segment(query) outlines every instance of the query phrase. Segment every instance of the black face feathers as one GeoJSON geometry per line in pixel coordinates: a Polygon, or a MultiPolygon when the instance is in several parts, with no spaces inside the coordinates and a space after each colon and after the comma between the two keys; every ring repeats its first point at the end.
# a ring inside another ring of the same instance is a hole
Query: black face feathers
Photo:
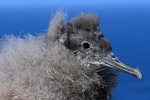
{"type": "Polygon", "coordinates": [[[65,42],[65,46],[69,49],[75,50],[76,49],[81,48],[81,42],[83,41],[87,41],[93,45],[94,46],[98,48],[98,52],[100,52],[107,53],[112,51],[112,50],[111,46],[109,42],[100,31],[99,28],[99,20],[97,16],[95,15],[81,15],[77,17],[75,17],[75,18],[71,20],[72,21],[68,23],[65,28],[65,32],[67,33],[67,37],[65,42]]]}

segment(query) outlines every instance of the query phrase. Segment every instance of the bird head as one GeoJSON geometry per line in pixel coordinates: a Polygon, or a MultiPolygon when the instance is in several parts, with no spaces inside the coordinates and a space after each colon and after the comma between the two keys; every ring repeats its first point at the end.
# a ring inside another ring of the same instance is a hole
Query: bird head
{"type": "MultiPolygon", "coordinates": [[[[57,38],[64,46],[72,52],[73,52],[76,58],[82,62],[82,64],[89,68],[90,70],[95,71],[101,71],[106,69],[104,68],[110,68],[128,73],[139,78],[140,80],[142,77],[142,75],[138,69],[132,68],[128,66],[123,63],[113,54],[111,45],[110,43],[104,36],[100,31],[99,26],[99,19],[97,15],[93,15],[87,14],[89,15],[81,14],[81,15],[76,17],[73,19],[68,23],[66,25],[62,24],[57,27],[57,30],[59,29],[61,30],[59,32],[57,31],[57,38]]],[[[63,22],[61,18],[59,22],[63,22]]]]}

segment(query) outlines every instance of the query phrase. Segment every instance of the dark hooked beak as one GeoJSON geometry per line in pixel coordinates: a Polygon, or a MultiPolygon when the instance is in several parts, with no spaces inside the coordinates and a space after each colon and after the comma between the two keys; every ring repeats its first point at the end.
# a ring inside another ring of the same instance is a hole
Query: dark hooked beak
{"type": "Polygon", "coordinates": [[[124,64],[120,61],[119,61],[117,57],[115,57],[113,53],[111,53],[106,56],[101,57],[99,61],[90,63],[96,65],[103,65],[103,66],[112,68],[125,72],[137,77],[140,79],[142,79],[142,75],[140,71],[138,69],[132,68],[124,64]]]}

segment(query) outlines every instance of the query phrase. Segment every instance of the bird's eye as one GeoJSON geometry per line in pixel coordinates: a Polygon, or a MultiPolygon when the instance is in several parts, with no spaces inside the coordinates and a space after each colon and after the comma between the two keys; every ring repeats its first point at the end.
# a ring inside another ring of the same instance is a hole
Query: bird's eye
{"type": "Polygon", "coordinates": [[[90,48],[90,43],[86,42],[88,41],[84,41],[81,43],[82,47],[84,47],[86,49],[90,48]]]}

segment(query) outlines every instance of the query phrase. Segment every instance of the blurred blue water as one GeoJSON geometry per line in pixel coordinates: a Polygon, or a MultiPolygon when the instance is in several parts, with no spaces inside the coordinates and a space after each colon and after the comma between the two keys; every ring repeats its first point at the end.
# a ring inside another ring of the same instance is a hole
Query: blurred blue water
{"type": "MultiPolygon", "coordinates": [[[[70,20],[72,16],[73,17],[80,14],[81,12],[90,13],[95,13],[99,15],[101,20],[100,22],[101,24],[101,30],[105,36],[109,39],[113,46],[113,51],[121,60],[123,62],[133,67],[139,68],[143,74],[143,78],[144,79],[140,80],[134,77],[124,73],[121,73],[120,76],[119,82],[117,87],[114,91],[114,100],[150,100],[150,72],[149,74],[150,68],[150,33],[150,7],[146,6],[142,6],[137,6],[133,7],[132,5],[127,7],[121,6],[100,6],[102,7],[96,6],[92,7],[89,5],[90,6],[71,7],[69,4],[65,9],[68,14],[68,20],[70,20]]],[[[57,9],[58,10],[57,6],[53,6],[55,7],[31,8],[22,8],[20,9],[16,7],[17,8],[0,8],[0,37],[7,33],[8,34],[12,34],[17,36],[20,35],[30,33],[34,35],[41,33],[45,33],[48,27],[50,18],[51,18],[52,13],[53,15],[57,9]]]]}

